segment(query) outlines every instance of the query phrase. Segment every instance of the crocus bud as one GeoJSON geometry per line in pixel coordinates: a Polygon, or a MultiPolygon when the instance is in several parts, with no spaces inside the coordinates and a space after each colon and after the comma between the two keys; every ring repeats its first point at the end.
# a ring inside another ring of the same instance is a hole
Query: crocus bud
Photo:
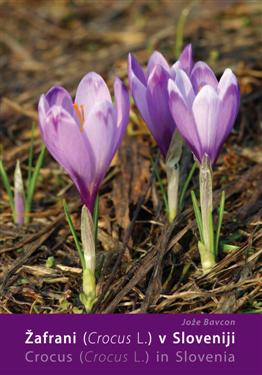
{"type": "Polygon", "coordinates": [[[14,176],[14,191],[15,211],[15,218],[16,224],[21,225],[25,224],[24,223],[24,191],[22,175],[19,160],[17,160],[14,176]]]}

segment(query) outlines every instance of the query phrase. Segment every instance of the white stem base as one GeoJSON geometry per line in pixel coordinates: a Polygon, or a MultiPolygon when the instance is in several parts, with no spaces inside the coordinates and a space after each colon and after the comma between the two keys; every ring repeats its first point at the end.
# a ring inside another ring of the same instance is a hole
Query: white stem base
{"type": "Polygon", "coordinates": [[[178,206],[178,199],[179,179],[179,165],[178,165],[171,169],[167,169],[168,189],[168,212],[169,222],[172,223],[175,218],[177,214],[178,206]]]}

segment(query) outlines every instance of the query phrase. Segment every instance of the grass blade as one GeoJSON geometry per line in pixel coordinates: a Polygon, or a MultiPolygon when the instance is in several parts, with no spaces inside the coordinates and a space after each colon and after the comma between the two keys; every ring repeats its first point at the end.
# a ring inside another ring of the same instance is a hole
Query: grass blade
{"type": "Polygon", "coordinates": [[[195,162],[194,162],[191,168],[184,184],[182,189],[179,201],[179,209],[182,210],[184,205],[184,198],[190,182],[192,178],[197,167],[197,163],[195,162]]]}
{"type": "Polygon", "coordinates": [[[27,190],[26,198],[25,211],[25,222],[28,223],[29,221],[29,213],[31,209],[32,201],[36,186],[40,171],[41,168],[43,164],[45,153],[45,146],[43,145],[42,144],[40,153],[38,157],[34,171],[28,185],[27,190]]]}
{"type": "Polygon", "coordinates": [[[65,200],[63,200],[63,202],[64,210],[67,222],[68,222],[71,233],[74,239],[75,244],[79,255],[81,265],[83,270],[86,268],[86,263],[84,257],[83,251],[77,236],[73,223],[70,215],[68,206],[65,200]]]}
{"type": "Polygon", "coordinates": [[[236,251],[239,249],[240,249],[240,247],[235,245],[225,244],[223,246],[223,252],[227,252],[225,253],[229,252],[236,251]]]}
{"type": "Polygon", "coordinates": [[[28,185],[29,187],[32,176],[32,164],[33,160],[34,142],[34,136],[35,124],[33,121],[32,128],[32,133],[31,142],[29,150],[28,163],[28,176],[26,186],[28,189],[28,185]]]}
{"type": "Polygon", "coordinates": [[[184,28],[186,20],[190,11],[190,7],[187,7],[183,9],[180,15],[177,23],[176,32],[175,51],[175,55],[176,59],[178,59],[180,55],[182,49],[184,36],[184,28]]]}
{"type": "Polygon", "coordinates": [[[220,204],[218,212],[218,222],[216,231],[215,242],[215,254],[217,257],[218,253],[218,249],[220,233],[223,219],[224,212],[225,200],[225,192],[223,191],[221,195],[220,204]]]}
{"type": "Polygon", "coordinates": [[[199,231],[200,239],[202,243],[204,242],[203,235],[203,228],[201,216],[201,212],[200,211],[198,202],[196,197],[194,191],[191,191],[191,195],[193,206],[195,217],[199,231]]]}
{"type": "Polygon", "coordinates": [[[2,160],[0,160],[0,173],[3,184],[6,191],[8,195],[10,208],[11,208],[14,221],[15,221],[15,212],[14,199],[10,183],[2,160]]]}

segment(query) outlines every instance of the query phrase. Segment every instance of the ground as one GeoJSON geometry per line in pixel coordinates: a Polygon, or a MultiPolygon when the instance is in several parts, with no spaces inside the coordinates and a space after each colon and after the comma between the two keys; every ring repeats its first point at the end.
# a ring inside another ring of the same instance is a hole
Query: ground
{"type": "MultiPolygon", "coordinates": [[[[260,1],[188,1],[164,0],[32,1],[0,1],[1,24],[0,29],[0,132],[1,156],[11,182],[17,158],[21,161],[22,173],[26,177],[28,166],[28,153],[32,137],[32,123],[37,123],[37,105],[40,95],[56,84],[61,84],[74,95],[78,83],[84,74],[94,70],[104,76],[112,91],[113,77],[118,76],[127,83],[127,53],[132,51],[144,66],[153,50],[160,50],[172,64],[175,60],[177,27],[182,14],[186,15],[183,44],[192,43],[195,60],[206,60],[219,78],[226,67],[230,67],[238,77],[241,90],[241,108],[233,131],[223,148],[214,169],[214,203],[216,212],[221,191],[226,193],[225,213],[222,230],[218,265],[207,275],[202,274],[197,246],[197,230],[192,209],[190,190],[198,191],[198,178],[196,172],[186,194],[185,206],[172,225],[167,224],[160,188],[152,168],[152,160],[156,161],[165,187],[165,175],[158,150],[133,104],[127,135],[107,174],[100,192],[100,208],[97,255],[97,286],[98,300],[93,311],[101,313],[124,313],[257,312],[261,311],[261,280],[259,270],[259,258],[262,246],[261,214],[262,210],[262,166],[261,103],[262,97],[261,28],[262,6],[260,1]],[[233,249],[224,251],[223,243],[234,245],[233,249]]],[[[81,270],[74,242],[64,217],[62,199],[66,198],[71,210],[75,226],[79,231],[81,202],[75,189],[69,178],[47,152],[34,197],[29,225],[18,227],[13,222],[6,192],[0,184],[0,270],[1,290],[0,313],[75,313],[84,311],[79,299],[81,287],[81,270]]],[[[34,159],[38,155],[41,145],[41,138],[36,124],[34,135],[34,159]]],[[[187,151],[181,179],[184,179],[193,160],[187,151]]]]}

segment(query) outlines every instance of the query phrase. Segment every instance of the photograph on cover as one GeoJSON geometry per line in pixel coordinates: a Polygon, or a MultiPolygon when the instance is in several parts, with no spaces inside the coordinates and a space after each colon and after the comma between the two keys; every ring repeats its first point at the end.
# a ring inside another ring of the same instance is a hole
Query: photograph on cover
{"type": "Polygon", "coordinates": [[[261,20],[262,6],[260,1],[170,0],[41,0],[0,0],[0,256],[0,314],[104,314],[257,313],[261,312],[259,262],[262,247],[261,216],[262,136],[261,132],[262,68],[261,20]]]}

